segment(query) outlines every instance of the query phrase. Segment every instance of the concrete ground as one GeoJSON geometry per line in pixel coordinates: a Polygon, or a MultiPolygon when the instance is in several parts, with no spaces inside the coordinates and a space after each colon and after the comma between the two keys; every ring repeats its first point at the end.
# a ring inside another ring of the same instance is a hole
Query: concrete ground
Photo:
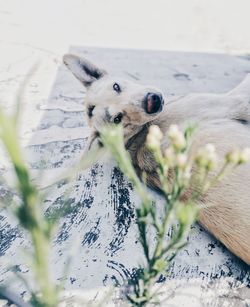
{"type": "MultiPolygon", "coordinates": [[[[75,163],[83,150],[88,133],[84,117],[84,91],[61,63],[62,54],[71,51],[81,54],[98,63],[114,74],[158,86],[169,96],[185,94],[194,91],[223,92],[232,89],[250,70],[250,20],[249,16],[250,4],[248,0],[173,1],[131,0],[122,1],[114,0],[52,0],[37,1],[27,0],[0,1],[0,103],[9,113],[14,109],[16,93],[25,79],[26,89],[22,96],[22,116],[20,124],[20,138],[26,149],[25,153],[34,177],[40,179],[40,186],[48,185],[59,174],[75,163]],[[38,177],[41,169],[44,177],[38,177]]],[[[121,282],[141,260],[141,252],[135,240],[136,232],[133,209],[138,199],[127,182],[111,162],[105,162],[78,176],[70,197],[75,210],[62,221],[60,231],[54,242],[52,264],[54,275],[59,280],[62,276],[61,269],[68,251],[72,246],[72,238],[79,238],[78,255],[74,260],[66,284],[68,290],[89,289],[121,282]],[[131,259],[131,249],[135,253],[131,259]]],[[[249,302],[249,269],[220,245],[217,241],[195,225],[188,247],[175,261],[171,270],[171,286],[166,282],[166,291],[171,297],[170,303],[175,306],[247,306],[249,302]],[[185,289],[189,279],[189,290],[185,289]]],[[[15,221],[3,211],[0,222],[1,283],[10,277],[7,265],[15,265],[24,276],[30,276],[19,253],[20,246],[30,246],[27,238],[18,231],[15,221]]],[[[66,185],[56,188],[46,201],[49,207],[62,205],[66,185]]],[[[5,159],[0,159],[0,169],[7,177],[11,177],[9,165],[5,159]]],[[[25,291],[19,284],[13,285],[20,293],[25,291]]],[[[160,204],[161,200],[158,195],[154,195],[160,204]]]]}

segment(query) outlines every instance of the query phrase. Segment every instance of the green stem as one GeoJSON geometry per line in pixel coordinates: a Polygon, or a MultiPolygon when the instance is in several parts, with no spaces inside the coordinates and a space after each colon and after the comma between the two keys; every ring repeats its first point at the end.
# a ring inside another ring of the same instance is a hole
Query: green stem
{"type": "Polygon", "coordinates": [[[35,262],[34,265],[34,269],[36,278],[39,285],[40,291],[41,296],[36,298],[39,300],[42,306],[53,307],[57,306],[58,300],[56,287],[52,283],[49,277],[49,267],[48,262],[50,245],[47,238],[44,235],[41,229],[37,228],[32,231],[31,234],[35,257],[34,258],[35,262]]]}

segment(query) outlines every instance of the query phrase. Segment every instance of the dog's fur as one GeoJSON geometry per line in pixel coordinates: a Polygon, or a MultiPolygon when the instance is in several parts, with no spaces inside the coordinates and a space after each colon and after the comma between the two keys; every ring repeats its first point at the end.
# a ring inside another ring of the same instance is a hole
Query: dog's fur
{"type": "MultiPolygon", "coordinates": [[[[250,119],[250,75],[248,75],[242,83],[227,94],[191,94],[165,103],[163,110],[153,114],[147,114],[143,102],[147,93],[160,93],[160,90],[150,87],[137,84],[127,80],[115,79],[109,76],[104,70],[100,69],[88,61],[77,56],[68,54],[64,56],[64,62],[73,73],[87,89],[85,100],[88,117],[88,121],[92,131],[87,150],[93,146],[99,146],[98,138],[99,132],[103,125],[114,122],[116,117],[120,116],[124,131],[125,145],[131,155],[134,165],[139,173],[146,172],[149,185],[154,188],[160,188],[159,180],[156,171],[155,161],[145,145],[145,139],[150,125],[156,123],[165,134],[171,124],[176,124],[183,128],[188,123],[198,123],[198,131],[191,149],[196,152],[199,147],[211,142],[215,145],[220,159],[219,163],[222,164],[224,155],[234,147],[244,148],[250,146],[250,127],[247,123],[250,119]],[[114,82],[119,85],[119,92],[113,89],[114,82]]],[[[198,221],[230,250],[248,264],[250,264],[250,164],[238,167],[231,175],[209,191],[204,197],[198,201],[201,208],[198,221]]],[[[165,148],[167,144],[163,143],[161,148],[165,148]]]]}

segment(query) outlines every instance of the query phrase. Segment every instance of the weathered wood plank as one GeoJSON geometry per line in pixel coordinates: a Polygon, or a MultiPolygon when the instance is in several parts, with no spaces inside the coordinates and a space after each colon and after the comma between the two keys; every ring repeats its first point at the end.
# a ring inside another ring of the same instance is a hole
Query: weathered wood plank
{"type": "MultiPolygon", "coordinates": [[[[111,161],[102,161],[89,170],[79,173],[71,186],[62,183],[57,185],[48,196],[45,205],[49,215],[56,208],[61,208],[66,201],[72,210],[61,220],[58,234],[54,238],[51,264],[51,268],[56,279],[61,279],[69,250],[76,250],[66,284],[66,289],[88,289],[111,284],[122,284],[125,278],[134,272],[143,256],[138,243],[134,214],[134,207],[139,201],[131,186],[111,161]]],[[[114,75],[121,76],[144,83],[152,84],[162,88],[167,96],[181,95],[191,92],[225,92],[234,87],[250,70],[250,62],[247,58],[224,55],[151,51],[119,50],[73,47],[70,51],[87,57],[103,66],[114,75]]],[[[41,121],[31,136],[26,152],[31,170],[35,171],[42,170],[46,176],[42,183],[46,185],[46,180],[60,169],[64,170],[77,163],[84,148],[88,131],[85,120],[84,99],[85,90],[80,85],[62,65],[59,70],[48,101],[41,108],[37,108],[37,112],[45,112],[41,121]]],[[[195,225],[189,239],[189,244],[175,260],[166,279],[188,279],[197,278],[206,283],[215,278],[231,277],[236,281],[241,281],[250,287],[250,277],[249,268],[233,256],[218,242],[197,225],[195,225]]],[[[1,282],[7,280],[10,274],[6,268],[6,259],[26,276],[30,273],[22,264],[24,260],[20,256],[20,247],[29,246],[29,241],[25,234],[19,232],[15,221],[3,210],[0,219],[0,247],[1,263],[0,268],[1,282]]],[[[160,196],[152,192],[158,205],[162,201],[160,196]]],[[[2,188],[1,195],[8,193],[2,188]]],[[[22,286],[16,285],[21,293],[22,286]]]]}

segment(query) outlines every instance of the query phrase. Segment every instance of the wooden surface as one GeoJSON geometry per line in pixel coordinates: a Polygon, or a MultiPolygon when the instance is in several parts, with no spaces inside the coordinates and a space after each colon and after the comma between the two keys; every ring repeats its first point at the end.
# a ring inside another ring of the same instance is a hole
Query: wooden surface
{"type": "MultiPolygon", "coordinates": [[[[50,214],[55,208],[61,208],[67,200],[73,210],[61,220],[58,232],[54,239],[51,260],[51,269],[56,280],[63,279],[63,270],[69,253],[73,254],[70,269],[66,281],[66,289],[94,289],[98,287],[110,285],[122,285],[127,276],[133,274],[143,259],[142,252],[138,243],[134,214],[135,204],[140,202],[131,185],[118,170],[113,161],[103,160],[89,170],[78,173],[75,180],[71,185],[61,184],[52,188],[45,203],[46,214],[50,214]]],[[[27,126],[32,121],[32,128],[20,137],[26,145],[26,157],[34,177],[42,188],[51,184],[56,177],[77,163],[84,148],[88,134],[84,105],[85,90],[64,66],[60,63],[49,97],[43,97],[39,84],[39,77],[28,85],[28,96],[31,102],[26,106],[25,115],[27,126]],[[39,119],[34,125],[34,117],[39,119]]],[[[250,70],[250,57],[234,57],[226,55],[193,53],[124,50],[72,47],[69,51],[82,55],[104,67],[112,74],[125,77],[133,81],[154,85],[162,89],[167,97],[194,92],[226,92],[239,83],[250,70]]],[[[250,277],[249,268],[229,252],[216,240],[196,224],[192,230],[187,247],[180,253],[171,266],[169,274],[162,277],[162,282],[170,279],[185,281],[198,279],[200,288],[217,278],[231,277],[232,288],[246,286],[250,287],[250,277]]],[[[0,217],[0,285],[12,278],[8,266],[14,266],[17,271],[29,278],[29,271],[25,265],[25,258],[22,252],[22,248],[29,248],[29,238],[19,230],[16,221],[3,210],[0,217]]],[[[3,95],[9,91],[13,81],[5,77],[0,85],[3,95]]],[[[2,162],[1,173],[10,177],[11,170],[8,162],[2,162]]],[[[25,289],[18,283],[11,282],[11,287],[24,294],[25,289]]],[[[13,197],[3,186],[0,191],[0,197],[13,197]]],[[[157,204],[161,204],[161,197],[152,192],[157,204]]],[[[16,85],[20,84],[20,79],[16,79],[16,85]]]]}

